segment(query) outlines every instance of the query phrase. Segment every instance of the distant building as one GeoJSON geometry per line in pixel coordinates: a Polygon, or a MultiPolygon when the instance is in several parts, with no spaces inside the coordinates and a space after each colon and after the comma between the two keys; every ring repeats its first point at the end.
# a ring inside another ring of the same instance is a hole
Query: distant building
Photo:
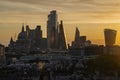
{"type": "Polygon", "coordinates": [[[47,43],[48,49],[53,49],[58,48],[58,42],[57,44],[58,38],[58,25],[57,18],[58,20],[57,14],[55,10],[53,10],[53,12],[52,10],[48,16],[47,27],[47,43]]]}
{"type": "Polygon", "coordinates": [[[32,51],[39,50],[41,50],[43,47],[42,46],[44,42],[44,49],[46,47],[47,49],[46,44],[44,40],[42,40],[42,33],[41,26],[39,25],[37,25],[35,29],[30,29],[28,25],[26,25],[26,32],[24,29],[24,25],[22,25],[22,29],[20,33],[19,32],[18,37],[16,41],[15,40],[14,42],[12,37],[9,44],[9,51],[13,52],[22,53],[28,53],[32,51]]]}
{"type": "Polygon", "coordinates": [[[91,41],[90,40],[86,40],[86,36],[80,36],[80,32],[76,26],[75,37],[74,41],[72,41],[72,46],[70,47],[74,48],[78,48],[82,47],[89,46],[91,45],[91,41]]]}
{"type": "Polygon", "coordinates": [[[111,47],[109,46],[113,46],[115,44],[117,31],[115,30],[109,29],[105,29],[104,31],[105,41],[105,45],[111,47]]]}
{"type": "Polygon", "coordinates": [[[48,50],[66,50],[66,43],[64,31],[62,20],[60,24],[59,24],[57,19],[58,19],[57,13],[54,9],[53,12],[52,10],[48,16],[47,27],[47,44],[48,50]]]}
{"type": "Polygon", "coordinates": [[[59,38],[59,43],[58,41],[59,45],[59,49],[62,50],[66,50],[67,49],[65,37],[63,25],[63,24],[62,20],[61,23],[59,25],[59,36],[58,34],[59,38]]]}
{"type": "Polygon", "coordinates": [[[80,33],[77,27],[76,26],[75,37],[75,38],[73,42],[72,43],[72,47],[76,47],[76,48],[80,47],[80,33]]]}

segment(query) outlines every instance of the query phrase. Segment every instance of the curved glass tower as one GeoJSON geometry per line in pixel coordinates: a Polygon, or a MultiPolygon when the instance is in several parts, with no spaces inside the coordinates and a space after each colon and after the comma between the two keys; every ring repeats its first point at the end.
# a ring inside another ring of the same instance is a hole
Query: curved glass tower
{"type": "Polygon", "coordinates": [[[116,30],[108,29],[104,29],[105,42],[105,45],[108,46],[113,46],[115,44],[117,31],[116,30]]]}

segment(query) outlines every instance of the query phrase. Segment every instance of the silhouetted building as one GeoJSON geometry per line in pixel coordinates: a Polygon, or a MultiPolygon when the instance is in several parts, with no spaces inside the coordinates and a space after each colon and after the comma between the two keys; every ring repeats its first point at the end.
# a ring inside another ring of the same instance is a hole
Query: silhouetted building
{"type": "Polygon", "coordinates": [[[80,33],[77,27],[76,26],[75,36],[75,40],[73,41],[77,42],[81,41],[80,40],[79,36],[80,38],[80,33]]]}
{"type": "Polygon", "coordinates": [[[9,49],[9,52],[24,53],[28,53],[34,51],[43,50],[47,50],[48,48],[48,52],[50,49],[50,51],[54,51],[58,50],[56,51],[62,50],[66,50],[66,43],[64,31],[62,20],[60,24],[58,23],[57,18],[57,14],[55,10],[53,10],[53,12],[52,10],[48,16],[47,27],[47,38],[42,38],[42,32],[41,27],[40,25],[36,25],[38,26],[34,29],[30,29],[28,24],[27,26],[26,24],[26,31],[23,23],[21,31],[18,35],[18,37],[16,41],[13,40],[13,38],[11,38],[8,49],[9,49]]]}
{"type": "Polygon", "coordinates": [[[58,25],[57,18],[57,14],[55,10],[53,10],[53,12],[52,10],[48,16],[47,27],[47,43],[48,49],[53,49],[58,48],[58,25]]]}
{"type": "Polygon", "coordinates": [[[75,37],[74,41],[72,41],[72,47],[76,47],[76,48],[80,47],[80,33],[77,27],[76,26],[75,37]]]}
{"type": "Polygon", "coordinates": [[[20,33],[19,32],[18,37],[15,44],[15,52],[21,52],[19,53],[24,52],[29,52],[30,46],[30,39],[29,41],[28,36],[25,30],[24,29],[24,25],[22,25],[22,29],[20,33]]]}
{"type": "Polygon", "coordinates": [[[64,33],[63,25],[62,20],[60,24],[59,24],[57,20],[58,18],[57,14],[55,10],[53,10],[53,12],[52,10],[48,16],[47,27],[47,44],[48,50],[60,50],[58,49],[63,50],[67,49],[66,48],[65,34],[64,33]]]}
{"type": "Polygon", "coordinates": [[[46,50],[47,48],[47,38],[42,38],[41,41],[41,50],[46,50]]]}
{"type": "Polygon", "coordinates": [[[21,31],[18,35],[18,37],[16,41],[13,41],[12,37],[9,44],[9,51],[13,52],[17,52],[20,53],[18,52],[22,53],[20,52],[27,53],[28,53],[35,50],[39,50],[37,49],[41,50],[42,45],[41,47],[42,40],[41,42],[42,37],[42,33],[41,26],[40,25],[36,25],[38,26],[34,29],[30,29],[28,25],[26,25],[26,32],[24,29],[24,25],[22,25],[22,30],[21,31]]]}
{"type": "Polygon", "coordinates": [[[61,23],[59,25],[59,43],[58,41],[59,45],[59,49],[62,50],[66,50],[67,49],[66,45],[65,34],[64,33],[63,22],[61,20],[61,23]]]}
{"type": "Polygon", "coordinates": [[[77,48],[83,47],[91,45],[91,41],[90,40],[86,40],[86,36],[80,36],[80,32],[76,26],[75,37],[74,41],[72,41],[72,46],[70,47],[77,48]]]}
{"type": "Polygon", "coordinates": [[[104,31],[105,41],[105,45],[108,46],[113,46],[115,43],[116,39],[116,35],[117,31],[115,30],[109,29],[105,29],[104,31]]]}
{"type": "Polygon", "coordinates": [[[87,43],[86,39],[86,36],[80,36],[80,46],[86,46],[86,41],[87,43]]]}

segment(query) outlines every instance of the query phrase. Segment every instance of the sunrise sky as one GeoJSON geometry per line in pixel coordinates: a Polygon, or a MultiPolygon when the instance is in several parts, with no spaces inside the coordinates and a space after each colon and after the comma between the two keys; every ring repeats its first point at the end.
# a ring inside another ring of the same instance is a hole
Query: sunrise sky
{"type": "Polygon", "coordinates": [[[35,28],[37,24],[42,26],[43,34],[43,36],[46,37],[46,26],[47,16],[51,10],[57,10],[58,14],[59,20],[63,20],[66,37],[67,42],[70,43],[74,38],[74,33],[76,25],[79,28],[81,35],[86,35],[88,39],[92,41],[92,43],[100,44],[104,44],[104,32],[103,34],[104,28],[109,28],[117,30],[117,39],[116,44],[119,44],[120,46],[120,23],[120,0],[0,0],[0,43],[7,45],[9,42],[11,36],[15,37],[15,33],[17,35],[21,30],[22,23],[30,25],[30,28],[35,28]]]}

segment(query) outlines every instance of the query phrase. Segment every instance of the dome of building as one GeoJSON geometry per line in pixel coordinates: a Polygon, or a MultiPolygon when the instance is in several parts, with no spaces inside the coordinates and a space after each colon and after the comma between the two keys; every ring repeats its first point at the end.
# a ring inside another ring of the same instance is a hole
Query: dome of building
{"type": "Polygon", "coordinates": [[[20,32],[18,36],[18,39],[26,39],[27,37],[27,36],[26,32],[20,32]]]}

